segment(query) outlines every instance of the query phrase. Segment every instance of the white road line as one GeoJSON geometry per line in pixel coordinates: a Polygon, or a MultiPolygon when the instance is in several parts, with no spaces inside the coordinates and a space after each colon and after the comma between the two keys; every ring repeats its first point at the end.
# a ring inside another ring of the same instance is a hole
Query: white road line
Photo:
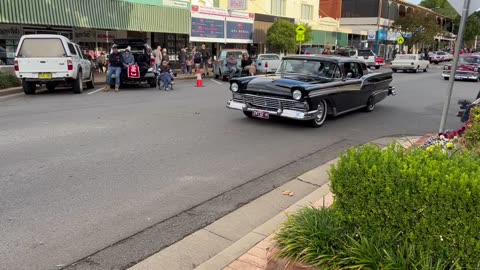
{"type": "Polygon", "coordinates": [[[218,81],[214,79],[210,79],[211,81],[216,83],[220,85],[224,84],[223,83],[218,81]]]}
{"type": "Polygon", "coordinates": [[[101,87],[103,88],[100,88],[91,92],[87,93],[87,95],[90,95],[98,92],[103,90],[105,88],[101,87]]]}

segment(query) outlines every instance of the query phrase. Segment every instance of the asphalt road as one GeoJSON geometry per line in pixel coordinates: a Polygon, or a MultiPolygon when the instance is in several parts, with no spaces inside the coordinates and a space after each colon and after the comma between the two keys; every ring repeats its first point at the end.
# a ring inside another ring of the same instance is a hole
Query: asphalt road
{"type": "MultiPolygon", "coordinates": [[[[381,102],[373,113],[355,112],[327,121],[323,127],[315,130],[290,121],[249,120],[240,112],[227,110],[224,105],[230,96],[227,84],[207,79],[203,88],[193,88],[194,81],[178,81],[173,92],[161,92],[151,89],[126,89],[119,92],[72,95],[69,90],[0,100],[0,269],[58,269],[66,266],[70,269],[120,269],[154,251],[164,247],[157,242],[143,243],[130,237],[131,247],[124,251],[112,249],[124,239],[176,217],[182,217],[183,222],[168,223],[169,233],[156,232],[158,239],[170,238],[167,242],[175,241],[212,220],[241,205],[236,196],[221,199],[217,196],[279,169],[293,168],[293,174],[317,166],[319,162],[336,155],[348,146],[391,135],[422,135],[438,129],[447,82],[440,78],[440,70],[432,70],[428,73],[394,74],[394,84],[398,95],[381,102]],[[225,204],[231,203],[231,208],[217,211],[215,216],[193,214],[181,216],[186,210],[209,201],[209,209],[214,212],[225,204]],[[99,251],[103,252],[104,258],[84,258],[99,251]],[[299,159],[312,156],[295,166],[284,167],[299,159]],[[135,250],[136,245],[149,245],[147,251],[135,250]],[[120,257],[115,263],[110,261],[116,256],[120,257]],[[83,258],[78,265],[70,265],[83,258]]],[[[472,82],[457,82],[447,127],[455,128],[461,126],[456,116],[456,99],[476,97],[480,84],[472,82]]],[[[285,171],[269,178],[260,192],[266,192],[290,176],[285,171]]],[[[251,199],[260,193],[255,185],[244,185],[238,196],[251,199]]]]}

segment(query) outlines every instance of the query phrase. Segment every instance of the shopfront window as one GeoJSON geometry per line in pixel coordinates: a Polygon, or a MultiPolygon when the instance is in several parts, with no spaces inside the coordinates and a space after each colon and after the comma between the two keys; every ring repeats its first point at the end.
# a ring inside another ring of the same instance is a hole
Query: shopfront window
{"type": "Polygon", "coordinates": [[[302,4],[301,7],[301,18],[304,19],[308,20],[312,20],[313,16],[313,7],[312,5],[302,4]]]}
{"type": "Polygon", "coordinates": [[[14,63],[15,53],[17,49],[18,43],[20,39],[23,34],[23,30],[21,26],[15,25],[0,25],[0,65],[13,65],[14,63]]]}
{"type": "Polygon", "coordinates": [[[271,3],[271,13],[274,15],[284,16],[285,14],[285,0],[272,0],[271,3]]]}

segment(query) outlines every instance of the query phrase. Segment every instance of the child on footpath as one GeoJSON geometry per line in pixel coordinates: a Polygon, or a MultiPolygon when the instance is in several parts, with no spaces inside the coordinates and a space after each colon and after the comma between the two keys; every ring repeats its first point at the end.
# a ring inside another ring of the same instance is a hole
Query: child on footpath
{"type": "Polygon", "coordinates": [[[190,55],[189,55],[186,61],[186,65],[187,71],[188,74],[192,74],[193,61],[193,57],[190,55]]]}

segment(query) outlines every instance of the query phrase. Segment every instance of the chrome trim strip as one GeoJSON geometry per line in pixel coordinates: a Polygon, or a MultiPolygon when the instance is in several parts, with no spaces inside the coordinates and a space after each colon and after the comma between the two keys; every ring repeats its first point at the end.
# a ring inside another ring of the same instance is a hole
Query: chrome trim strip
{"type": "Polygon", "coordinates": [[[367,107],[366,105],[363,105],[353,108],[343,111],[337,113],[336,115],[340,115],[353,111],[357,110],[361,108],[367,107]]]}

